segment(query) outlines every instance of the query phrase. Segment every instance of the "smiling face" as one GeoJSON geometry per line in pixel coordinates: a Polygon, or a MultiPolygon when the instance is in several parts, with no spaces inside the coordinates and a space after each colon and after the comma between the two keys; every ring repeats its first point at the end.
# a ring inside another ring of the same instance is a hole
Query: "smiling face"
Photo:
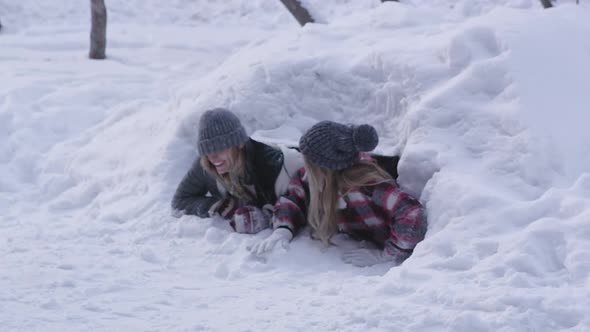
{"type": "Polygon", "coordinates": [[[215,153],[213,153],[206,156],[209,161],[220,175],[227,174],[230,170],[232,166],[232,147],[215,153]]]}
{"type": "Polygon", "coordinates": [[[243,187],[242,182],[246,175],[245,160],[245,153],[244,145],[239,145],[217,152],[208,154],[200,157],[200,164],[206,172],[217,180],[217,184],[221,185],[233,195],[241,199],[252,200],[251,194],[247,189],[243,187]]]}

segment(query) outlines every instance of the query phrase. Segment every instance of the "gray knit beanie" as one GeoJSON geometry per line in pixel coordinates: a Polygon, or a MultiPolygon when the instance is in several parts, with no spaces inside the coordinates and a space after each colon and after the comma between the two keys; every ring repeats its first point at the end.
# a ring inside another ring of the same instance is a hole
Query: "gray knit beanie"
{"type": "Polygon", "coordinates": [[[300,139],[299,146],[304,156],[319,166],[333,170],[341,170],[353,165],[359,156],[359,152],[365,152],[373,150],[378,145],[378,136],[375,128],[370,125],[366,124],[358,126],[350,126],[330,121],[322,121],[311,127],[300,139]]]}
{"type": "Polygon", "coordinates": [[[228,110],[221,108],[216,108],[205,112],[200,118],[199,127],[199,135],[198,148],[200,155],[207,155],[225,150],[225,149],[246,143],[249,139],[244,128],[236,115],[228,110]]]}

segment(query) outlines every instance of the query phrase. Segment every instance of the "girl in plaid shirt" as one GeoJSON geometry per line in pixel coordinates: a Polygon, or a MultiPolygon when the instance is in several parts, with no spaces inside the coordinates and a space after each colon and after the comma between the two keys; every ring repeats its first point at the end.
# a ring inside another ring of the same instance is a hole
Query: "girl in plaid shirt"
{"type": "Polygon", "coordinates": [[[400,264],[410,256],[416,244],[424,238],[427,227],[425,210],[417,200],[401,190],[389,174],[382,169],[366,152],[373,150],[378,144],[378,135],[371,125],[349,126],[329,121],[323,121],[313,126],[300,140],[300,148],[306,164],[293,176],[285,194],[280,197],[274,208],[273,224],[274,232],[266,239],[254,246],[254,252],[260,254],[273,248],[278,244],[285,246],[302,227],[309,223],[312,229],[312,235],[329,245],[331,236],[338,232],[350,234],[353,238],[368,240],[375,244],[378,249],[362,248],[345,252],[343,258],[345,262],[360,266],[365,266],[388,262],[400,264]]]}

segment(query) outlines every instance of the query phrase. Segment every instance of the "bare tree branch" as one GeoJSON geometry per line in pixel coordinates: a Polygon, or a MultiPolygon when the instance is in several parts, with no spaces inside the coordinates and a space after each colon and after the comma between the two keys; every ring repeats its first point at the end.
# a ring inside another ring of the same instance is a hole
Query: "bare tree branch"
{"type": "Polygon", "coordinates": [[[306,8],[304,8],[298,0],[281,0],[281,1],[289,11],[295,18],[301,26],[303,26],[308,23],[316,22],[314,20],[306,8]]]}
{"type": "Polygon", "coordinates": [[[106,46],[106,38],[107,16],[106,8],[104,0],[91,0],[91,22],[90,45],[89,58],[94,59],[103,59],[107,56],[105,54],[106,46]]]}
{"type": "Polygon", "coordinates": [[[541,3],[545,9],[553,7],[553,6],[550,0],[540,0],[541,3]]]}

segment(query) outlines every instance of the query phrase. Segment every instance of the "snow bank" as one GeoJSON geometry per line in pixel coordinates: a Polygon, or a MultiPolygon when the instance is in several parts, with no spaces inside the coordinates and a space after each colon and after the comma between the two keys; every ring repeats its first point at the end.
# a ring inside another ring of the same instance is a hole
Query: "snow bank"
{"type": "MultiPolygon", "coordinates": [[[[533,16],[527,11],[496,8],[477,20],[461,22],[436,19],[432,9],[389,5],[371,11],[364,17],[305,27],[300,33],[277,36],[274,40],[253,43],[191,89],[202,91],[201,86],[214,87],[178,108],[189,115],[183,123],[185,138],[193,144],[199,111],[219,104],[238,111],[250,130],[269,140],[297,141],[298,135],[319,119],[375,124],[382,138],[377,151],[402,154],[399,183],[424,201],[431,217],[428,237],[404,266],[390,270],[372,294],[377,301],[362,301],[365,313],[382,314],[378,327],[386,329],[411,311],[412,322],[406,321],[409,330],[423,330],[436,322],[454,330],[519,329],[523,324],[535,329],[568,329],[587,325],[582,308],[587,300],[588,256],[583,253],[589,242],[579,232],[588,228],[588,166],[585,142],[586,131],[569,123],[571,117],[583,121],[584,94],[578,88],[589,82],[582,64],[587,61],[587,41],[580,37],[589,31],[584,19],[588,10],[566,6],[533,16]],[[557,60],[564,49],[578,58],[569,65],[573,79],[558,90],[538,84],[535,76],[563,70],[559,62],[551,64],[538,61],[538,53],[557,60]],[[406,304],[415,300],[438,303],[442,308],[421,321],[421,309],[414,312],[406,304]],[[565,119],[546,102],[540,114],[537,92],[554,103],[566,98],[572,99],[565,119]],[[568,36],[562,48],[555,48],[546,37],[548,28],[557,36],[568,36]],[[389,310],[382,309],[383,303],[393,304],[402,313],[391,318],[389,310]],[[549,27],[547,21],[562,17],[565,24],[549,27]],[[562,284],[574,276],[581,277],[575,286],[562,284]],[[395,294],[395,301],[382,297],[382,293],[395,294]],[[525,303],[520,315],[511,308],[525,303]],[[529,293],[532,287],[543,295],[529,293]],[[549,123],[552,130],[541,130],[549,123]],[[574,288],[579,296],[571,297],[574,288]],[[280,127],[280,132],[267,130],[280,127]],[[371,31],[361,35],[355,31],[371,31]]],[[[361,300],[357,296],[347,304],[361,300]]]]}
{"type": "Polygon", "coordinates": [[[590,56],[588,6],[561,5],[550,11],[541,11],[536,1],[408,1],[402,4],[344,0],[318,3],[314,9],[327,23],[299,28],[275,1],[232,1],[232,9],[211,1],[174,1],[156,10],[156,2],[107,2],[114,11],[107,61],[87,61],[86,5],[57,0],[53,6],[31,0],[16,4],[0,3],[0,17],[6,25],[19,21],[0,36],[0,278],[0,323],[6,331],[151,330],[195,331],[298,330],[338,331],[445,330],[459,331],[588,330],[590,323],[584,309],[589,306],[590,175],[584,124],[585,88],[590,85],[586,63],[590,56]],[[260,139],[293,144],[310,125],[321,119],[374,124],[381,137],[378,152],[401,154],[400,184],[420,198],[428,208],[430,229],[412,257],[398,268],[385,265],[361,269],[346,265],[339,259],[342,250],[359,244],[342,236],[334,240],[340,245],[326,248],[305,233],[295,239],[290,248],[264,257],[252,257],[246,248],[270,232],[250,236],[233,233],[223,221],[193,217],[171,218],[168,204],[176,185],[195,155],[196,125],[204,109],[227,106],[240,115],[249,132],[260,139]],[[192,16],[195,11],[185,8],[205,8],[220,15],[208,21],[192,16]],[[136,15],[130,8],[142,8],[145,16],[136,15]],[[223,29],[216,23],[234,19],[223,29]]]}

